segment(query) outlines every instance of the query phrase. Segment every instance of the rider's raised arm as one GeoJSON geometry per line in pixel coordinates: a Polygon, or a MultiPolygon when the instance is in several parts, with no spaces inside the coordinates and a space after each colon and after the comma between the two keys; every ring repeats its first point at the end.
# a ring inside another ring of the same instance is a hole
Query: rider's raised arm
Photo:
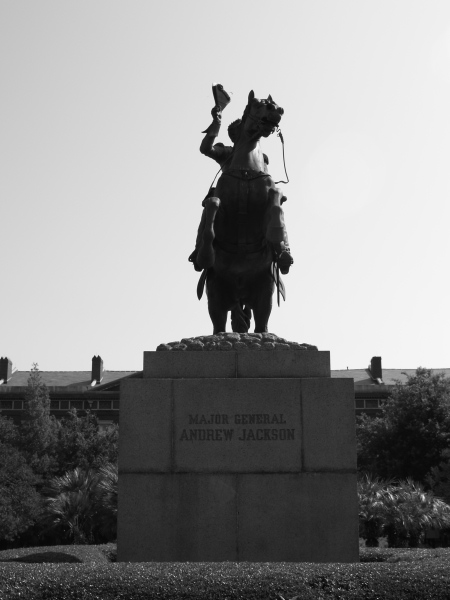
{"type": "Polygon", "coordinates": [[[202,133],[206,134],[200,145],[200,152],[205,155],[216,160],[218,159],[218,153],[214,146],[214,141],[218,134],[220,130],[221,122],[222,115],[220,106],[216,106],[212,109],[211,113],[213,117],[213,121],[209,127],[202,133]]]}

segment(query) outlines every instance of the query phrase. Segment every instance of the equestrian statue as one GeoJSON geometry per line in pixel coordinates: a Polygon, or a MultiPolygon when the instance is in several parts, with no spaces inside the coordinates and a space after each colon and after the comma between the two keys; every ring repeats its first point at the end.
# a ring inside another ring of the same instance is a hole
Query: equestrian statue
{"type": "Polygon", "coordinates": [[[256,333],[267,332],[274,291],[277,287],[278,304],[280,295],[285,299],[285,292],[280,273],[287,274],[293,262],[290,252],[283,211],[281,207],[286,198],[268,173],[268,157],[261,152],[260,141],[262,137],[266,138],[277,130],[284,111],[269,95],[267,99],[257,99],[252,90],[248,97],[248,103],[241,118],[230,124],[228,131],[233,147],[213,143],[220,131],[222,112],[231,99],[220,84],[212,86],[216,104],[212,111],[213,121],[206,131],[200,149],[203,154],[213,159],[220,165],[222,173],[216,187],[212,187],[203,202],[203,212],[197,236],[196,248],[189,258],[197,271],[202,271],[197,290],[198,299],[202,297],[205,284],[208,300],[208,309],[215,333],[225,332],[228,311],[231,311],[231,325],[234,332],[245,333],[249,330],[252,312],[256,333]]]}

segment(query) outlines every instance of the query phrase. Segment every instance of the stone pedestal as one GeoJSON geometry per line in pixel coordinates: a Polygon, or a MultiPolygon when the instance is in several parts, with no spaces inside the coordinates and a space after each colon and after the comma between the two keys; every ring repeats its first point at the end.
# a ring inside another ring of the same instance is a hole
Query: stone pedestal
{"type": "Polygon", "coordinates": [[[358,509],[357,505],[354,395],[353,380],[330,379],[329,352],[288,350],[276,352],[144,352],[143,379],[129,379],[122,382],[120,403],[118,561],[284,561],[345,562],[358,561],[358,509]]]}

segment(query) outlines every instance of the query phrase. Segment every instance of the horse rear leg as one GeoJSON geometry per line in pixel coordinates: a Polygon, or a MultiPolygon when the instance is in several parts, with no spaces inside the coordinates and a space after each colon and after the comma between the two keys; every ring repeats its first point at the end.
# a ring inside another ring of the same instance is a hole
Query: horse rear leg
{"type": "Polygon", "coordinates": [[[203,269],[207,269],[213,266],[215,259],[215,254],[213,246],[213,242],[215,238],[214,229],[214,220],[218,209],[220,205],[220,199],[216,197],[210,197],[205,200],[204,217],[204,227],[201,236],[201,240],[196,260],[199,266],[203,269]]]}
{"type": "Polygon", "coordinates": [[[242,302],[238,301],[231,311],[231,323],[233,332],[243,333],[247,333],[250,326],[251,318],[251,310],[249,306],[244,306],[242,302]]]}
{"type": "Polygon", "coordinates": [[[214,269],[210,269],[208,272],[207,286],[208,304],[208,310],[213,326],[213,334],[215,334],[226,331],[226,326],[228,311],[231,308],[232,300],[230,296],[229,285],[225,282],[215,273],[214,269]]]}
{"type": "Polygon", "coordinates": [[[252,299],[252,306],[255,325],[255,333],[263,333],[268,331],[268,323],[272,308],[272,298],[274,290],[274,282],[269,272],[268,274],[260,278],[255,288],[255,293],[252,299]]]}
{"type": "Polygon", "coordinates": [[[227,311],[219,311],[216,307],[212,308],[209,305],[209,312],[211,320],[213,324],[213,335],[224,332],[226,331],[227,311]]]}

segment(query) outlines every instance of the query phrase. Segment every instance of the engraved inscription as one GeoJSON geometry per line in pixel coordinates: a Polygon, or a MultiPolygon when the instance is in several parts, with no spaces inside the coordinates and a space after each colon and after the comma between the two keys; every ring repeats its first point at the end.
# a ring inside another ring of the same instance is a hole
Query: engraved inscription
{"type": "Polygon", "coordinates": [[[272,415],[268,414],[236,414],[234,420],[235,424],[240,424],[244,425],[249,424],[286,424],[283,414],[274,414],[272,415]]]}
{"type": "Polygon", "coordinates": [[[284,413],[264,413],[242,414],[238,413],[233,415],[223,414],[189,414],[187,425],[195,427],[183,428],[179,441],[219,442],[244,441],[253,441],[257,442],[266,441],[291,441],[296,439],[296,428],[278,427],[282,425],[288,425],[284,413]],[[231,428],[212,428],[211,425],[231,425],[239,426],[231,428]],[[268,425],[272,427],[248,427],[253,425],[268,425]]]}
{"type": "Polygon", "coordinates": [[[195,424],[198,425],[224,424],[228,424],[228,415],[218,414],[209,414],[211,415],[197,414],[193,415],[189,414],[189,425],[195,424]]]}
{"type": "Polygon", "coordinates": [[[241,432],[241,437],[237,438],[242,441],[254,441],[295,440],[295,429],[243,429],[241,432]]]}
{"type": "Polygon", "coordinates": [[[234,429],[183,429],[180,439],[180,441],[231,441],[233,437],[234,433],[234,429]]]}

